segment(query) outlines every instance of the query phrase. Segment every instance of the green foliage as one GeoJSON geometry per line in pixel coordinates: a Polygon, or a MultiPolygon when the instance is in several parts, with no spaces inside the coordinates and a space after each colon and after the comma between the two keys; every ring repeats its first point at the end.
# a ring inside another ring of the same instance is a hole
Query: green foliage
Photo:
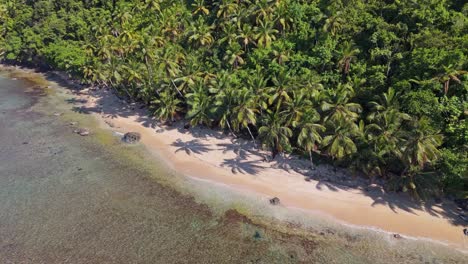
{"type": "Polygon", "coordinates": [[[467,162],[468,128],[467,122],[468,70],[468,5],[455,0],[369,1],[282,0],[224,1],[199,0],[194,1],[151,0],[139,1],[114,1],[42,0],[38,1],[0,0],[0,56],[4,61],[49,67],[69,72],[89,83],[111,87],[125,95],[149,104],[155,116],[164,121],[175,121],[185,117],[194,125],[218,126],[238,135],[249,135],[274,153],[298,151],[336,161],[363,172],[370,177],[392,178],[398,189],[409,189],[421,195],[423,189],[440,188],[446,190],[466,191],[466,172],[461,169],[467,162]]]}

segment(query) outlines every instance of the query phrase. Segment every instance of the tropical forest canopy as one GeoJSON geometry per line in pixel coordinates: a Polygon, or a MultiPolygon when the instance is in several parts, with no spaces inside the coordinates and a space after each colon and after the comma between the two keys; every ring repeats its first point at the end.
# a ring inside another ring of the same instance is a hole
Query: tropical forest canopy
{"type": "Polygon", "coordinates": [[[132,0],[0,0],[0,56],[4,62],[65,71],[84,82],[114,89],[127,98],[146,103],[156,118],[168,122],[186,118],[192,125],[219,127],[238,136],[250,137],[274,155],[291,152],[343,166],[372,178],[388,179],[389,185],[396,190],[408,190],[416,194],[431,193],[453,193],[466,196],[468,185],[467,167],[468,133],[467,114],[468,70],[468,4],[461,0],[200,0],[132,0]]]}

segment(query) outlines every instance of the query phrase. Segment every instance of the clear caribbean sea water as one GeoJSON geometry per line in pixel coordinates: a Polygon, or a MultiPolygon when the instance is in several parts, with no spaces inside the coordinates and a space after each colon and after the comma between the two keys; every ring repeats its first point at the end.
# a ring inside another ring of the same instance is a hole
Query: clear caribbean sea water
{"type": "MultiPolygon", "coordinates": [[[[180,263],[463,263],[465,255],[443,247],[408,241],[391,241],[369,231],[349,231],[324,227],[308,228],[286,222],[245,216],[237,211],[250,215],[253,210],[246,201],[219,187],[183,178],[153,159],[148,159],[148,155],[142,147],[126,146],[109,132],[100,130],[89,117],[70,111],[65,92],[30,88],[35,84],[25,80],[14,80],[5,73],[0,76],[0,263],[180,263]],[[86,138],[72,133],[71,120],[92,128],[92,135],[86,138]],[[55,111],[64,112],[64,116],[54,116],[55,111]]],[[[281,214],[283,209],[271,209],[272,214],[281,214]]]]}

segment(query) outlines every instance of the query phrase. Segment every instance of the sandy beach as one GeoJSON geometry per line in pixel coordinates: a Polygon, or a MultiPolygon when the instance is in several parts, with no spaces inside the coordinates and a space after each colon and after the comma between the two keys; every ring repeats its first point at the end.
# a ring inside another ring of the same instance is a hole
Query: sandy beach
{"type": "MultiPolygon", "coordinates": [[[[379,187],[367,191],[314,180],[306,181],[304,176],[292,168],[308,166],[309,162],[292,157],[288,158],[282,157],[270,162],[264,160],[267,152],[256,150],[251,142],[234,138],[219,131],[201,128],[184,129],[183,124],[179,123],[173,126],[163,126],[147,116],[146,110],[130,106],[120,100],[108,90],[92,90],[86,89],[76,94],[79,110],[93,115],[101,121],[102,126],[119,133],[138,132],[142,135],[142,143],[153,153],[164,160],[177,171],[188,176],[230,185],[240,191],[245,190],[253,191],[264,197],[266,203],[270,197],[280,197],[282,206],[307,210],[312,214],[323,213],[347,224],[370,227],[407,236],[425,238],[441,241],[464,249],[463,224],[457,217],[455,207],[436,205],[419,205],[400,195],[387,194],[379,187]]],[[[314,173],[330,174],[335,172],[329,165],[322,165],[317,167],[314,173]]]]}
{"type": "MultiPolygon", "coordinates": [[[[468,249],[462,231],[466,224],[457,215],[458,211],[452,203],[430,204],[417,204],[401,194],[388,194],[376,185],[366,188],[352,188],[332,183],[326,180],[306,180],[300,169],[309,167],[309,162],[295,157],[279,157],[271,162],[264,160],[268,153],[255,148],[252,142],[236,138],[221,131],[198,127],[187,129],[180,122],[172,126],[165,126],[148,116],[146,109],[136,104],[129,104],[118,98],[108,89],[83,89],[73,92],[75,98],[71,104],[72,110],[96,117],[102,127],[118,133],[137,132],[142,135],[141,143],[154,155],[164,160],[175,170],[190,177],[228,185],[240,191],[247,190],[256,193],[267,201],[272,197],[280,197],[281,206],[303,210],[310,213],[311,217],[323,214],[331,217],[344,224],[376,229],[405,236],[435,240],[464,250],[468,249]]],[[[347,171],[335,170],[330,165],[320,165],[312,172],[316,174],[346,177],[347,171]]]]}

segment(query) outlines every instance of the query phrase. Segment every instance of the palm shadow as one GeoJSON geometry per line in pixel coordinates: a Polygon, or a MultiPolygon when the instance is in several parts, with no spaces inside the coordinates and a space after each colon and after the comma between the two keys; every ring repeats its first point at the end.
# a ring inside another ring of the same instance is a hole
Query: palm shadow
{"type": "Polygon", "coordinates": [[[209,148],[208,144],[201,143],[198,139],[195,139],[188,141],[185,142],[180,139],[178,139],[170,145],[178,148],[175,150],[175,154],[181,151],[186,151],[187,155],[191,155],[192,153],[199,154],[205,153],[213,149],[209,148]]]}
{"type": "Polygon", "coordinates": [[[237,158],[229,159],[224,159],[224,160],[221,166],[231,168],[231,172],[235,174],[239,173],[246,174],[256,175],[263,167],[258,165],[259,161],[246,161],[239,157],[235,157],[237,158]]]}
{"type": "MultiPolygon", "coordinates": [[[[454,225],[461,226],[468,224],[460,216],[465,214],[463,210],[459,210],[453,202],[447,199],[440,203],[416,201],[403,193],[390,193],[384,190],[384,184],[377,183],[377,189],[369,188],[369,179],[362,177],[353,178],[349,176],[351,172],[346,172],[346,177],[336,177],[336,170],[328,175],[326,179],[320,176],[318,172],[304,166],[296,166],[291,159],[276,159],[273,165],[280,169],[290,172],[293,170],[305,176],[318,182],[315,187],[320,190],[327,188],[333,191],[346,190],[360,190],[362,194],[372,199],[371,206],[383,205],[388,207],[396,213],[398,209],[413,213],[422,209],[435,217],[446,218],[454,225]]],[[[86,107],[87,100],[83,99],[67,100],[73,111],[83,114],[90,114],[97,113],[109,118],[126,117],[133,116],[142,126],[154,128],[156,122],[147,109],[141,104],[127,102],[111,90],[107,89],[101,89],[100,93],[92,94],[97,96],[96,107],[86,107]]],[[[223,144],[218,146],[225,148],[224,152],[233,151],[238,158],[224,160],[223,165],[231,168],[233,172],[256,174],[262,167],[258,165],[261,161],[246,161],[247,157],[257,156],[261,159],[265,155],[254,147],[251,141],[239,138],[232,138],[232,144],[223,144]]],[[[195,137],[201,139],[210,137],[217,138],[226,138],[224,131],[201,127],[185,129],[182,121],[165,129],[177,129],[183,133],[189,133],[195,137]]],[[[183,151],[190,153],[202,154],[211,150],[208,145],[196,140],[183,142],[179,139],[171,145],[178,147],[176,152],[183,151]]],[[[49,72],[45,75],[49,81],[53,81],[66,88],[75,94],[80,94],[84,87],[78,82],[71,82],[59,74],[49,72]]]]}

